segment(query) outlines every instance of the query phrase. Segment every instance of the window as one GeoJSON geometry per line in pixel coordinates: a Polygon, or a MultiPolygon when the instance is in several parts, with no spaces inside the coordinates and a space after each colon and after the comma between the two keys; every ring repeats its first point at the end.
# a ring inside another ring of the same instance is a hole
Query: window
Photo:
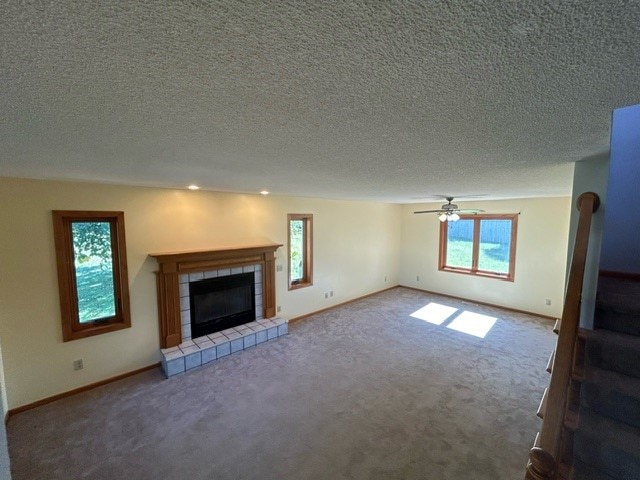
{"type": "Polygon", "coordinates": [[[312,285],[312,230],[313,216],[310,214],[288,214],[288,250],[289,266],[288,279],[289,290],[300,288],[312,285]]]}
{"type": "Polygon", "coordinates": [[[64,342],[130,327],[128,283],[123,212],[57,211],[53,211],[54,234],[56,251],[61,312],[64,342]]]}
{"type": "Polygon", "coordinates": [[[478,275],[513,281],[515,268],[515,252],[517,225],[517,215],[461,215],[460,220],[452,222],[442,222],[440,226],[440,241],[439,270],[478,275]]]}

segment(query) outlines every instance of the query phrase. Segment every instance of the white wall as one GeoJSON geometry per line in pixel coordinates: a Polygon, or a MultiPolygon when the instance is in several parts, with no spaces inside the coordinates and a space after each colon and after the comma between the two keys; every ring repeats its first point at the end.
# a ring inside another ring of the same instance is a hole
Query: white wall
{"type": "Polygon", "coordinates": [[[568,256],[567,257],[567,277],[569,270],[574,246],[579,214],[576,206],[578,197],[584,192],[594,192],[598,194],[601,202],[599,209],[593,214],[585,270],[582,297],[580,321],[580,326],[584,328],[593,328],[595,305],[602,238],[603,237],[605,204],[609,169],[609,153],[585,159],[576,163],[574,167],[574,173],[568,256]]]}
{"type": "Polygon", "coordinates": [[[154,270],[158,267],[150,253],[247,244],[266,240],[287,244],[287,213],[312,213],[314,217],[314,284],[311,288],[287,291],[286,245],[277,252],[277,263],[284,268],[276,274],[277,304],[282,307],[281,316],[288,318],[311,312],[398,284],[398,264],[400,240],[400,206],[368,202],[345,202],[317,199],[220,193],[0,178],[0,306],[0,336],[3,340],[4,364],[9,408],[13,408],[113,376],[159,362],[159,340],[154,270]],[[55,210],[124,210],[126,231],[132,318],[132,328],[66,343],[62,340],[51,212],[55,210]],[[72,361],[81,357],[84,361],[84,371],[72,371],[72,361]],[[334,290],[334,297],[326,300],[323,293],[334,290]]]}
{"type": "Polygon", "coordinates": [[[570,197],[506,200],[500,201],[470,201],[458,202],[462,208],[482,208],[488,213],[521,213],[518,219],[515,276],[514,282],[441,271],[438,270],[439,236],[439,221],[435,214],[414,215],[412,211],[438,208],[442,203],[403,205],[402,224],[402,241],[400,267],[400,284],[408,286],[549,316],[559,316],[562,309],[569,223],[570,197]],[[546,298],[551,300],[551,306],[544,305],[546,298]]]}

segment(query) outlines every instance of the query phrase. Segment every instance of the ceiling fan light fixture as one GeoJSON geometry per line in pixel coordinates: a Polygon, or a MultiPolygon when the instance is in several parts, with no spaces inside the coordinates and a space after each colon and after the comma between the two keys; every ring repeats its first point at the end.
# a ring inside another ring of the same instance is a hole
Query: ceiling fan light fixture
{"type": "Polygon", "coordinates": [[[457,213],[443,212],[438,215],[438,220],[439,218],[440,222],[450,221],[454,222],[460,219],[460,217],[457,213]]]}

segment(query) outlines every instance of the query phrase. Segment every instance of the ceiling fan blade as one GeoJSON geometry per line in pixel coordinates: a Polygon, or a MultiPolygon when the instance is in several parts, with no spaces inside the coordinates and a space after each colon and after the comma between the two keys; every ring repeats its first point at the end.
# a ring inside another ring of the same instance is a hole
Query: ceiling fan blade
{"type": "Polygon", "coordinates": [[[484,213],[485,211],[486,210],[478,209],[457,209],[459,210],[455,210],[459,213],[484,213]]]}
{"type": "Polygon", "coordinates": [[[415,214],[432,213],[439,213],[443,211],[440,209],[435,209],[437,210],[433,210],[417,211],[412,212],[415,214]]]}

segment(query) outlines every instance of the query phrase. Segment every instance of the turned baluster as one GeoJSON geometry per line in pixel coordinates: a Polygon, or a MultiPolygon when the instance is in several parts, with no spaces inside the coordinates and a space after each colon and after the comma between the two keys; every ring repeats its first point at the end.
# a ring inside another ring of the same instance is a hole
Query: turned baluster
{"type": "Polygon", "coordinates": [[[526,470],[525,480],[553,480],[555,476],[556,463],[552,455],[546,451],[537,447],[531,449],[529,456],[529,463],[526,470]]]}

